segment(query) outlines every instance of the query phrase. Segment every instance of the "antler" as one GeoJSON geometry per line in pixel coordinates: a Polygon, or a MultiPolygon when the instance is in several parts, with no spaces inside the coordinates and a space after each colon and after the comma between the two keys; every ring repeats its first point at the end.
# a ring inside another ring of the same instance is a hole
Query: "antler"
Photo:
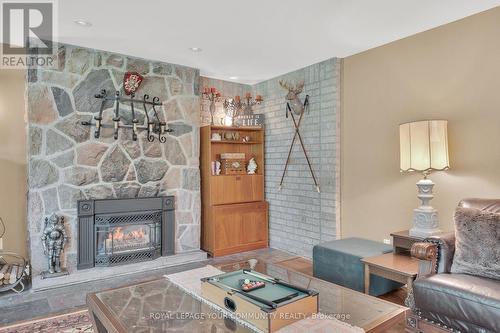
{"type": "Polygon", "coordinates": [[[302,80],[302,81],[298,83],[295,87],[294,91],[296,94],[300,94],[302,92],[304,85],[304,80],[302,80]]]}
{"type": "Polygon", "coordinates": [[[304,86],[304,82],[303,80],[298,83],[294,86],[287,81],[283,80],[280,80],[279,83],[283,88],[289,90],[287,91],[292,92],[295,94],[300,94],[302,91],[304,86]]]}
{"type": "Polygon", "coordinates": [[[292,90],[292,89],[290,85],[287,81],[283,80],[279,80],[279,82],[280,86],[284,88],[285,89],[290,90],[288,91],[292,90]]]}

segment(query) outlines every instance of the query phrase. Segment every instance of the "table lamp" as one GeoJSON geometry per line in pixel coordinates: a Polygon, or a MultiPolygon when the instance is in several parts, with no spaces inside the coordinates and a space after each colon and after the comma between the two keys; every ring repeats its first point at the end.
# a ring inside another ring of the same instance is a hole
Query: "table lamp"
{"type": "Polygon", "coordinates": [[[434,196],[432,191],[435,184],[427,177],[433,171],[441,171],[449,169],[448,145],[447,132],[447,120],[426,120],[407,123],[400,125],[400,172],[410,172],[417,171],[423,173],[423,178],[416,183],[418,190],[417,197],[421,200],[421,204],[418,208],[414,209],[413,218],[413,227],[409,230],[410,236],[424,238],[442,232],[439,228],[438,214],[437,210],[430,205],[430,201],[434,196]]]}

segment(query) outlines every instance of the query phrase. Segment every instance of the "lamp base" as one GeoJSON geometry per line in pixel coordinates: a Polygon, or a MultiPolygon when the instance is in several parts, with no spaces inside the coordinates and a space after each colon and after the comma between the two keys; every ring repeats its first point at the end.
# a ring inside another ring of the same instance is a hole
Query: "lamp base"
{"type": "Polygon", "coordinates": [[[435,184],[430,179],[424,178],[417,182],[418,194],[417,196],[422,202],[418,208],[414,209],[413,220],[413,226],[409,232],[410,236],[420,238],[425,238],[440,233],[438,217],[438,211],[428,204],[434,196],[432,191],[435,184]]]}
{"type": "MultiPolygon", "coordinates": [[[[423,217],[422,213],[418,213],[418,218],[416,211],[414,218],[414,225],[409,231],[409,235],[413,237],[425,239],[426,238],[438,234],[442,232],[437,226],[437,212],[435,209],[436,213],[436,221],[423,221],[423,217]],[[419,222],[415,222],[415,218],[417,218],[419,222]],[[436,227],[431,227],[432,225],[436,225],[436,227]]],[[[415,211],[417,210],[419,209],[415,209],[415,211]]]]}
{"type": "Polygon", "coordinates": [[[436,229],[432,231],[424,230],[420,230],[415,228],[411,228],[409,231],[409,234],[411,237],[425,239],[431,236],[436,235],[441,233],[443,232],[439,229],[436,229]]]}

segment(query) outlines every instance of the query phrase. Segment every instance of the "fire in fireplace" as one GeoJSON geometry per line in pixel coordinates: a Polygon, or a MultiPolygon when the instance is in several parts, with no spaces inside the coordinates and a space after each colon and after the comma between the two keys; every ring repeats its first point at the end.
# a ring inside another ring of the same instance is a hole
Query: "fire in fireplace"
{"type": "Polygon", "coordinates": [[[139,226],[130,226],[116,227],[107,233],[109,235],[102,244],[99,240],[101,246],[98,250],[98,253],[107,253],[112,252],[118,253],[138,250],[147,249],[149,246],[150,239],[149,232],[144,231],[147,227],[149,231],[149,226],[145,225],[139,226]]]}
{"type": "Polygon", "coordinates": [[[151,260],[163,255],[174,254],[174,242],[175,226],[173,210],[173,197],[159,197],[157,198],[121,199],[101,200],[89,200],[79,201],[79,220],[78,269],[96,266],[111,266],[147,260],[151,260]]]}
{"type": "Polygon", "coordinates": [[[161,247],[162,211],[158,211],[134,213],[130,212],[118,214],[95,214],[96,260],[96,265],[115,265],[123,262],[140,261],[144,259],[153,259],[160,256],[161,247]]]}

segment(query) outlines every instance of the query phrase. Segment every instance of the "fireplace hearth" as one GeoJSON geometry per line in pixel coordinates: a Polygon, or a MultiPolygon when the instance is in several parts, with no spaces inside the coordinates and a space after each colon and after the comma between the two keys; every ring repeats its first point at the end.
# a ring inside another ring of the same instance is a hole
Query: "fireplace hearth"
{"type": "Polygon", "coordinates": [[[174,197],[164,197],[124,199],[82,200],[78,202],[78,260],[77,269],[96,267],[120,265],[155,259],[159,257],[174,254],[175,242],[174,197]]]}

